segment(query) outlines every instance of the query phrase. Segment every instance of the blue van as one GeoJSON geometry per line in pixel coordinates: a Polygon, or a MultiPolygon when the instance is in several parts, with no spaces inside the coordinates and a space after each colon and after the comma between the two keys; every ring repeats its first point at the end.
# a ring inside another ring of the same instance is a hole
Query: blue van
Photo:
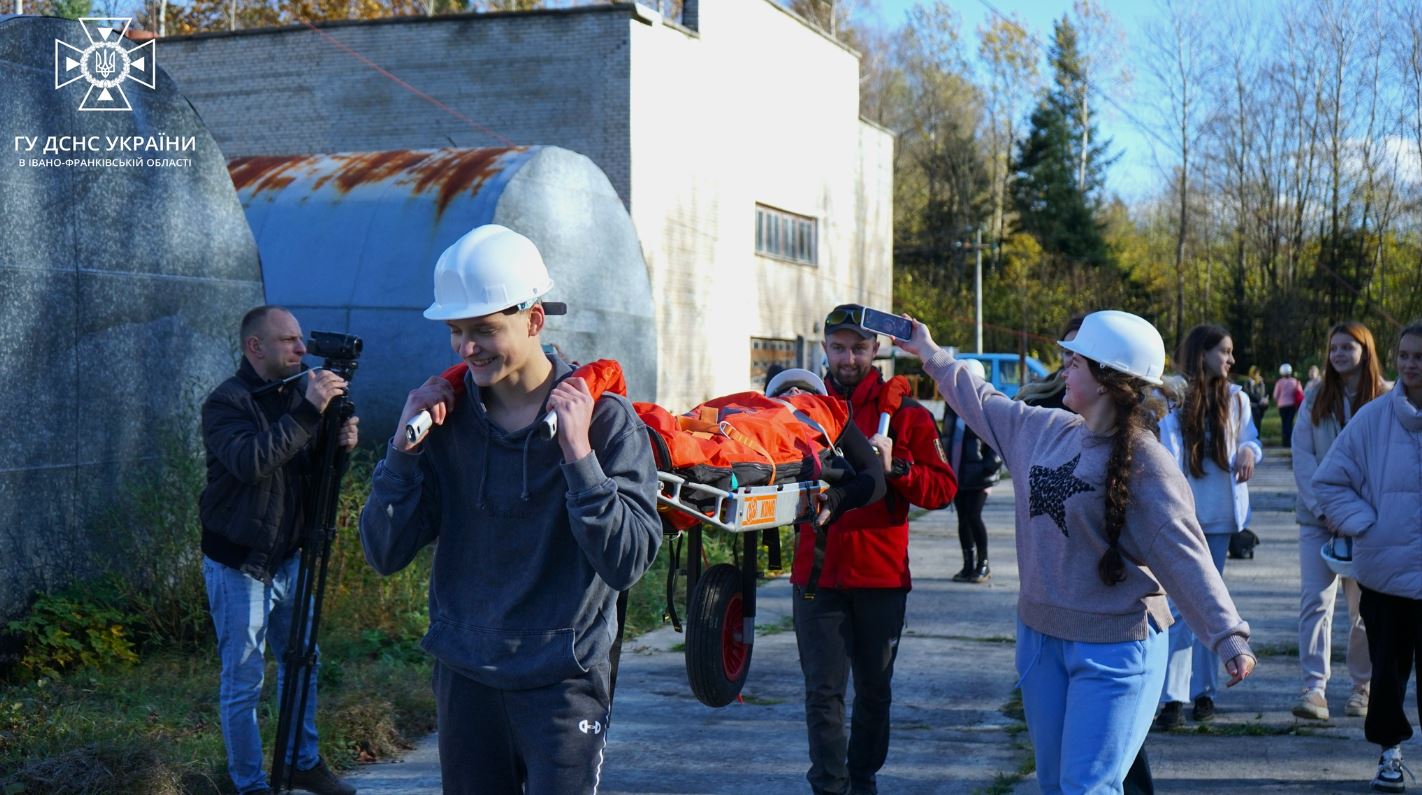
{"type": "MultiPolygon", "coordinates": [[[[954,354],[957,359],[975,359],[981,361],[986,372],[987,379],[997,389],[1009,397],[1014,397],[1024,382],[1020,371],[1021,359],[1017,353],[972,353],[960,351],[954,354]]],[[[1027,378],[1025,383],[1029,383],[1050,377],[1051,373],[1043,363],[1029,355],[1026,359],[1027,378]]]]}

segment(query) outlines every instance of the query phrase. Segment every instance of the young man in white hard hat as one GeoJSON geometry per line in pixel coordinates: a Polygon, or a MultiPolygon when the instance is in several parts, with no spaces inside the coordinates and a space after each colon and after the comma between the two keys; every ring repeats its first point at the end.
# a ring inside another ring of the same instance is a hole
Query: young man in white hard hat
{"type": "Polygon", "coordinates": [[[656,514],[656,472],[645,431],[627,398],[609,394],[596,401],[566,363],[542,353],[540,338],[546,316],[564,307],[540,302],[553,283],[533,242],[501,225],[477,227],[446,250],[434,270],[435,300],[424,316],[447,323],[452,348],[469,367],[461,397],[439,376],[410,392],[397,429],[427,409],[435,427],[416,445],[398,433],[374,474],[372,491],[360,521],[367,561],[384,575],[408,565],[422,547],[439,540],[430,583],[430,628],[422,644],[433,656],[443,792],[548,795],[594,792],[599,779],[610,711],[610,650],[617,634],[615,600],[640,578],[660,548],[661,530],[656,514]],[[549,410],[557,415],[557,436],[547,440],[537,432],[549,410]]]}

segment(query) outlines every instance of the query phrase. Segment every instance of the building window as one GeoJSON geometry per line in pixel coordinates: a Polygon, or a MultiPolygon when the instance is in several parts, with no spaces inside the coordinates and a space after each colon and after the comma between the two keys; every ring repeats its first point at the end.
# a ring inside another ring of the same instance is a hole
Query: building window
{"type": "Polygon", "coordinates": [[[802,264],[817,265],[817,219],[789,213],[762,205],[756,205],[756,222],[755,245],[757,253],[802,264]]]}
{"type": "Polygon", "coordinates": [[[777,372],[781,369],[787,369],[799,366],[798,361],[798,343],[794,340],[751,337],[751,351],[750,383],[756,388],[763,390],[769,378],[768,374],[773,366],[778,366],[777,372]]]}

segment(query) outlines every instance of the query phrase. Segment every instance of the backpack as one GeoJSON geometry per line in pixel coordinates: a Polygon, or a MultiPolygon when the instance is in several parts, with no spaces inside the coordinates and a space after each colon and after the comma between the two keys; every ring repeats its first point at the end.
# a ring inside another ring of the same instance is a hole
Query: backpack
{"type": "Polygon", "coordinates": [[[1260,543],[1260,539],[1253,531],[1246,528],[1232,535],[1229,542],[1228,557],[1234,559],[1254,559],[1254,547],[1260,543]]]}

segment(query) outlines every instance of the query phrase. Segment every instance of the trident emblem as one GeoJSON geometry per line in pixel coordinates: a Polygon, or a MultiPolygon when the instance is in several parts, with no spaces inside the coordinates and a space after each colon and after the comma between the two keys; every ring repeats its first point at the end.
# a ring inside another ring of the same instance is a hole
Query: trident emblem
{"type": "Polygon", "coordinates": [[[114,49],[110,48],[104,48],[93,53],[94,65],[94,70],[101,78],[106,79],[116,71],[116,53],[114,49]]]}

